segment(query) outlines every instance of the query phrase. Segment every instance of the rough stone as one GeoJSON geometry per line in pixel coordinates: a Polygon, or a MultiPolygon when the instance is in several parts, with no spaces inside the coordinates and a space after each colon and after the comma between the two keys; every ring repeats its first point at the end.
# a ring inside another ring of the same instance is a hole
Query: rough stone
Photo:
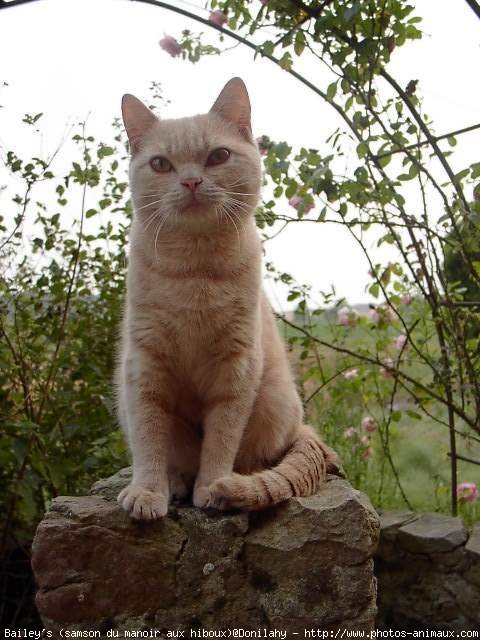
{"type": "Polygon", "coordinates": [[[387,511],[380,513],[380,521],[381,537],[382,541],[392,541],[396,538],[399,528],[404,525],[409,523],[418,518],[418,515],[411,511],[403,510],[394,510],[392,511],[387,511]]]}
{"type": "Polygon", "coordinates": [[[404,511],[396,510],[394,511],[385,511],[380,513],[380,538],[378,555],[385,559],[389,558],[390,560],[399,559],[399,551],[396,543],[399,528],[404,525],[416,519],[418,515],[411,511],[404,511]]]}
{"type": "Polygon", "coordinates": [[[417,515],[409,521],[403,519],[407,512],[387,512],[381,515],[381,541],[375,556],[375,571],[378,581],[379,593],[377,627],[381,629],[399,629],[411,631],[424,629],[462,631],[478,629],[480,624],[480,570],[478,547],[480,529],[477,524],[466,545],[468,535],[460,519],[436,514],[417,515]]]}
{"type": "Polygon", "coordinates": [[[367,499],[342,479],[332,476],[316,496],[292,499],[276,507],[257,513],[207,513],[190,506],[173,506],[163,520],[151,524],[132,521],[112,500],[129,479],[129,471],[123,470],[110,479],[96,483],[91,496],[57,498],[38,528],[33,547],[33,567],[38,585],[37,606],[48,629],[99,630],[104,636],[109,629],[115,629],[121,638],[125,630],[183,630],[202,629],[243,629],[282,630],[289,634],[302,634],[306,628],[372,630],[376,611],[376,589],[372,557],[378,541],[379,529],[378,517],[367,499]]]}
{"type": "Polygon", "coordinates": [[[105,479],[102,479],[94,483],[91,489],[91,494],[100,496],[108,501],[115,501],[120,491],[130,482],[132,475],[132,471],[131,467],[126,467],[110,477],[105,479]]]}
{"type": "Polygon", "coordinates": [[[480,588],[480,522],[474,526],[465,549],[468,566],[466,574],[471,582],[475,585],[480,588]]]}
{"type": "Polygon", "coordinates": [[[427,513],[420,516],[413,521],[400,527],[398,531],[398,543],[404,549],[412,553],[427,553],[444,552],[449,551],[465,543],[468,537],[467,532],[460,518],[454,518],[440,514],[434,513],[427,513]]]}
{"type": "Polygon", "coordinates": [[[480,563],[480,522],[475,524],[473,528],[470,536],[465,548],[470,557],[472,561],[480,563]]]}

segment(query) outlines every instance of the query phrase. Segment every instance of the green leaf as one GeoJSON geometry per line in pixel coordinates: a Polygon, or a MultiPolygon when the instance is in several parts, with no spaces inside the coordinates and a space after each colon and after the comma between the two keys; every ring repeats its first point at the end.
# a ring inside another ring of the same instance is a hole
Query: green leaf
{"type": "Polygon", "coordinates": [[[474,179],[478,178],[480,175],[480,162],[476,162],[478,163],[473,163],[471,166],[471,178],[474,179]]]}
{"type": "Polygon", "coordinates": [[[298,31],[296,34],[294,46],[294,50],[296,55],[299,56],[302,54],[305,48],[305,37],[303,31],[298,31]]]}
{"type": "Polygon", "coordinates": [[[357,146],[356,151],[359,158],[360,159],[364,158],[367,154],[369,149],[368,144],[364,142],[362,142],[357,146]]]}
{"type": "Polygon", "coordinates": [[[293,64],[291,56],[289,52],[285,52],[281,59],[280,57],[279,63],[280,67],[285,70],[291,70],[292,68],[292,64],[293,64]]]}
{"type": "Polygon", "coordinates": [[[393,157],[389,154],[390,155],[385,155],[377,159],[379,164],[382,168],[388,165],[390,162],[392,158],[393,157]]]}
{"type": "Polygon", "coordinates": [[[422,416],[416,412],[412,410],[408,409],[410,410],[406,410],[406,414],[410,417],[415,420],[421,420],[422,418],[422,416]]]}
{"type": "Polygon", "coordinates": [[[106,145],[101,144],[97,150],[97,155],[99,159],[101,159],[107,156],[113,155],[114,151],[115,150],[111,147],[106,145]]]}
{"type": "Polygon", "coordinates": [[[470,170],[471,169],[467,168],[455,174],[455,180],[458,181],[458,182],[462,180],[469,174],[470,170]]]}
{"type": "Polygon", "coordinates": [[[259,48],[259,52],[264,55],[272,55],[274,51],[274,43],[271,41],[265,41],[259,48]]]}
{"type": "Polygon", "coordinates": [[[331,100],[335,97],[337,90],[337,82],[333,82],[328,86],[326,94],[327,98],[327,99],[331,100]]]}
{"type": "Polygon", "coordinates": [[[373,283],[369,288],[369,292],[373,297],[378,298],[378,297],[380,293],[380,288],[378,283],[373,283]]]}

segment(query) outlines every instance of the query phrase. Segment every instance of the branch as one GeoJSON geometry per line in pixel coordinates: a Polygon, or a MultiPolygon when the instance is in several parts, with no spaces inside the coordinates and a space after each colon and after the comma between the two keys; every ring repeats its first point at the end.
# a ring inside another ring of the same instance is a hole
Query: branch
{"type": "Polygon", "coordinates": [[[455,457],[456,459],[471,463],[480,466],[480,461],[477,461],[473,459],[463,456],[459,454],[453,454],[449,452],[446,454],[450,457],[455,457]]]}
{"type": "Polygon", "coordinates": [[[475,1],[477,0],[466,0],[467,3],[476,15],[479,19],[480,17],[480,5],[475,1]]]}
{"type": "MultiPolygon", "coordinates": [[[[416,143],[410,144],[394,150],[388,152],[384,152],[380,154],[376,154],[374,157],[378,159],[385,157],[390,156],[394,154],[403,152],[407,150],[414,149],[428,144],[431,142],[426,139],[416,143]]],[[[460,135],[464,133],[470,132],[480,128],[480,123],[476,124],[444,134],[437,136],[433,136],[433,140],[438,141],[454,136],[460,135]]]]}

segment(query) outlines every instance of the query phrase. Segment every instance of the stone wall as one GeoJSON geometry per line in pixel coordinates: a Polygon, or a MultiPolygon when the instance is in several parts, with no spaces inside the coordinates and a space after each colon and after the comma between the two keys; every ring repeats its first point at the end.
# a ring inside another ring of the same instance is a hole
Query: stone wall
{"type": "Polygon", "coordinates": [[[92,496],[57,498],[38,528],[33,546],[33,566],[38,586],[37,605],[45,625],[57,635],[60,629],[97,630],[105,635],[112,628],[121,635],[127,630],[185,630],[187,638],[191,629],[257,629],[283,631],[291,638],[304,637],[305,629],[368,631],[373,629],[376,612],[376,583],[373,573],[373,554],[378,544],[379,526],[378,516],[365,496],[352,488],[346,480],[331,475],[316,496],[290,500],[272,509],[255,513],[208,513],[189,506],[172,507],[167,517],[154,523],[134,522],[114,502],[119,489],[128,482],[129,475],[126,471],[96,485],[92,496]]]}
{"type": "Polygon", "coordinates": [[[462,631],[480,629],[480,523],[476,524],[469,535],[460,518],[454,518],[439,514],[416,514],[406,511],[391,511],[381,514],[381,537],[375,560],[375,572],[378,580],[379,608],[377,626],[382,629],[422,630],[426,629],[462,631]]]}
{"type": "MultiPolygon", "coordinates": [[[[370,630],[374,627],[376,588],[372,558],[379,539],[379,520],[367,498],[350,486],[345,480],[332,476],[316,497],[292,500],[273,509],[257,513],[208,513],[186,506],[172,507],[167,518],[154,524],[133,522],[116,504],[115,497],[131,476],[125,469],[113,477],[95,484],[91,496],[57,498],[38,529],[33,548],[33,565],[38,585],[37,604],[44,623],[51,629],[117,629],[197,629],[230,628],[280,630],[302,635],[305,628],[370,630]]],[[[391,511],[380,514],[380,541],[375,557],[375,574],[379,583],[377,629],[416,630],[430,629],[459,631],[480,629],[480,522],[469,534],[460,519],[436,514],[416,514],[405,511],[391,511]]]]}

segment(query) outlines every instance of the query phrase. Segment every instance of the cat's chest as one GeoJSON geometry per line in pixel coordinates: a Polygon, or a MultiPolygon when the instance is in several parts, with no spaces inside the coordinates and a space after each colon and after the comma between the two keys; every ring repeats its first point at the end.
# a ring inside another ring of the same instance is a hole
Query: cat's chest
{"type": "Polygon", "coordinates": [[[235,283],[233,278],[219,277],[213,275],[193,274],[181,275],[170,277],[161,282],[152,295],[165,307],[171,309],[174,313],[178,313],[187,318],[201,317],[205,314],[213,314],[234,303],[237,298],[242,296],[242,292],[235,283]]]}
{"type": "Polygon", "coordinates": [[[228,268],[223,265],[221,269],[209,264],[181,268],[176,264],[159,264],[154,269],[134,271],[129,279],[129,303],[132,316],[140,319],[144,327],[143,346],[155,353],[158,361],[168,361],[173,371],[192,373],[197,369],[204,371],[206,363],[214,363],[228,346],[246,331],[251,335],[257,333],[251,325],[260,294],[260,283],[257,269],[245,263],[228,268]]]}
{"type": "Polygon", "coordinates": [[[253,299],[249,300],[248,295],[227,283],[213,283],[205,279],[198,278],[193,281],[172,284],[168,283],[149,292],[144,297],[135,297],[131,304],[132,317],[142,318],[142,323],[145,327],[144,340],[152,350],[160,351],[176,361],[178,365],[190,366],[213,356],[222,349],[225,340],[234,339],[236,334],[242,330],[255,303],[253,299]]]}

